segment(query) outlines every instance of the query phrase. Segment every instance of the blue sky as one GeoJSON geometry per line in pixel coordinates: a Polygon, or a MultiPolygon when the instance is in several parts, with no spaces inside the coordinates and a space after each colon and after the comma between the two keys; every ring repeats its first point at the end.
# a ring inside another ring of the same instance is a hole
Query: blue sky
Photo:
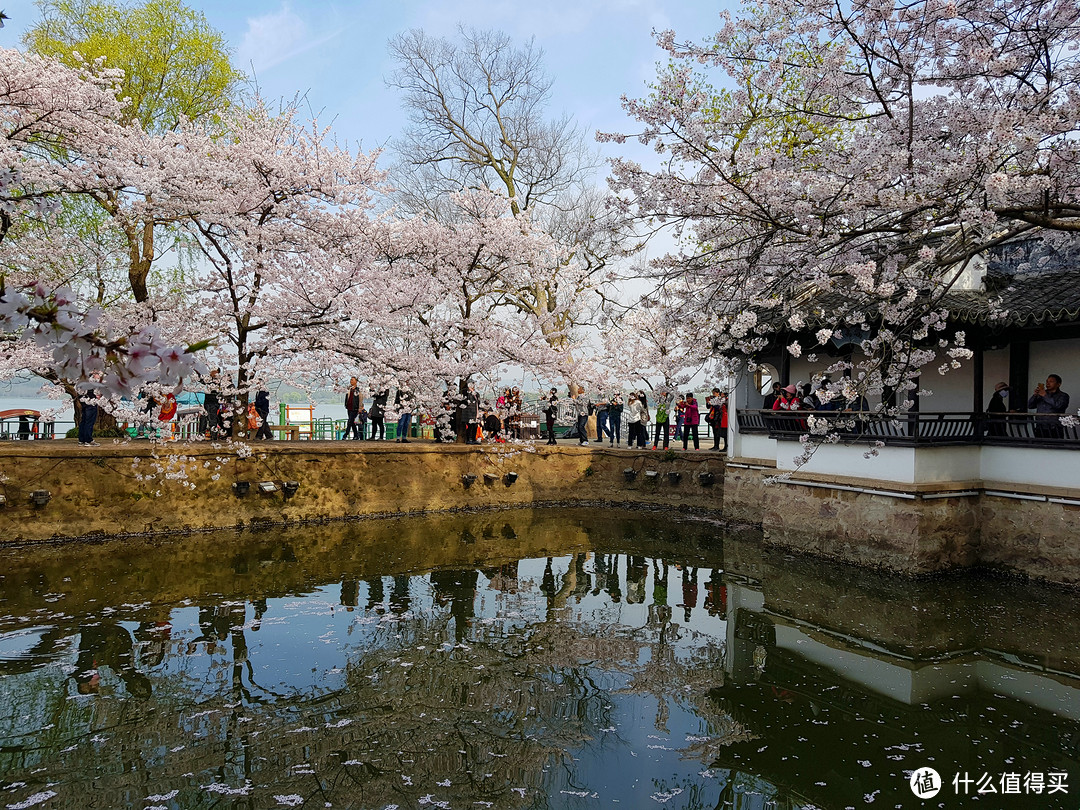
{"type": "MultiPolygon", "coordinates": [[[[620,95],[641,96],[664,55],[653,42],[652,29],[673,28],[680,39],[701,39],[717,31],[722,2],[662,2],[658,0],[556,0],[535,4],[497,0],[419,0],[332,2],[322,0],[190,0],[230,42],[236,66],[255,75],[263,95],[270,99],[306,94],[311,108],[323,124],[331,124],[341,143],[371,151],[398,134],[406,123],[394,91],[385,87],[384,78],[392,69],[385,44],[393,35],[411,28],[422,28],[432,34],[453,36],[457,25],[503,30],[520,43],[532,36],[545,53],[545,64],[554,81],[551,109],[554,114],[569,112],[585,131],[634,131],[620,106],[620,95]]],[[[19,48],[22,32],[39,17],[32,0],[8,0],[0,4],[11,18],[0,34],[0,45],[19,48]]]]}

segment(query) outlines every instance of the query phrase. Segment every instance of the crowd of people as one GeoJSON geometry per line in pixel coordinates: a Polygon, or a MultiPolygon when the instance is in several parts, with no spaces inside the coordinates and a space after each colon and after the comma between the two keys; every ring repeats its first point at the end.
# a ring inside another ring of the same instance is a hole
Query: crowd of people
{"type": "MultiPolygon", "coordinates": [[[[728,422],[728,394],[715,387],[700,404],[694,392],[675,393],[664,385],[647,394],[645,390],[590,393],[582,383],[571,387],[570,397],[561,397],[554,387],[533,402],[526,402],[519,387],[508,387],[491,398],[484,398],[470,382],[464,395],[444,394],[441,412],[419,414],[420,423],[432,427],[435,441],[450,442],[463,435],[467,444],[545,438],[548,445],[556,444],[556,429],[561,415],[570,416],[574,425],[563,438],[576,438],[580,446],[607,441],[610,447],[622,446],[624,423],[627,448],[669,449],[672,442],[701,449],[700,424],[708,426],[713,451],[724,451],[728,422]]],[[[411,391],[399,387],[390,401],[391,390],[382,390],[367,399],[356,377],[351,377],[344,398],[347,420],[341,438],[348,440],[386,440],[386,415],[396,418],[395,442],[408,443],[417,402],[411,391]]],[[[257,390],[245,413],[225,391],[218,369],[206,378],[198,434],[211,439],[233,435],[233,419],[241,419],[248,435],[259,440],[272,439],[269,391],[257,390]]],[[[777,412],[837,411],[869,413],[870,407],[862,395],[846,399],[831,392],[829,378],[822,378],[817,386],[774,383],[762,402],[762,409],[777,412]]],[[[1055,373],[1038,385],[1026,405],[1036,413],[1035,438],[1063,438],[1063,429],[1057,417],[1067,412],[1071,397],[1061,389],[1061,377],[1055,373]]],[[[1010,385],[999,382],[987,407],[984,431],[990,436],[1005,435],[1008,414],[1023,413],[1020,402],[1013,410],[1006,405],[1010,385]]],[[[79,418],[79,443],[84,446],[97,446],[92,436],[97,415],[96,399],[88,396],[79,418]]],[[[177,413],[176,398],[170,394],[161,399],[147,398],[142,409],[159,421],[170,421],[177,413]]]]}
{"type": "MultiPolygon", "coordinates": [[[[779,382],[774,382],[769,393],[765,395],[762,405],[762,410],[785,411],[850,411],[865,412],[870,410],[866,398],[860,395],[846,400],[829,390],[830,379],[822,378],[815,391],[810,383],[805,383],[801,387],[791,384],[784,386],[779,382]]],[[[1061,416],[1068,412],[1070,400],[1069,394],[1061,390],[1062,378],[1056,374],[1050,374],[1044,383],[1038,383],[1026,403],[1027,409],[1041,416],[1061,416]]],[[[1015,402],[1011,408],[1007,405],[1010,392],[1010,385],[1003,381],[997,383],[985,411],[991,418],[991,434],[1005,435],[1001,428],[1002,422],[994,422],[993,417],[1011,413],[1016,414],[1025,413],[1022,402],[1015,402]]],[[[1058,420],[1040,419],[1035,423],[1037,436],[1047,425],[1056,427],[1060,424],[1058,420]]]]}
{"type": "MultiPolygon", "coordinates": [[[[421,423],[432,425],[435,441],[455,441],[462,434],[467,444],[494,443],[544,437],[548,445],[556,444],[556,430],[561,412],[569,411],[574,427],[566,434],[583,446],[590,445],[590,417],[594,417],[595,442],[621,447],[625,422],[627,447],[648,448],[650,444],[650,426],[654,427],[651,449],[668,449],[671,442],[681,442],[686,450],[692,440],[695,449],[700,449],[699,426],[703,420],[710,428],[714,451],[723,451],[728,418],[726,393],[714,388],[701,407],[693,392],[675,394],[662,387],[654,393],[652,403],[644,390],[627,393],[601,391],[592,397],[581,384],[572,387],[570,397],[562,398],[554,387],[533,403],[526,403],[519,387],[508,387],[493,398],[483,398],[472,383],[464,395],[444,395],[442,413],[421,415],[421,423]]],[[[368,407],[356,378],[352,378],[345,397],[347,424],[342,438],[353,440],[385,440],[384,419],[389,393],[384,391],[374,395],[368,407]]],[[[399,390],[393,404],[398,421],[395,441],[407,443],[414,409],[413,399],[409,393],[399,390]]]]}
{"type": "Polygon", "coordinates": [[[849,400],[837,396],[829,390],[830,379],[824,377],[819,383],[816,391],[811,383],[805,383],[800,387],[793,384],[782,386],[780,382],[774,382],[769,393],[764,398],[762,409],[780,411],[869,411],[869,406],[865,397],[859,395],[849,400]]]}
{"type": "Polygon", "coordinates": [[[595,442],[602,443],[606,438],[610,446],[619,446],[621,442],[621,427],[624,417],[627,425],[627,447],[648,448],[650,444],[649,427],[653,427],[651,449],[669,449],[671,441],[681,441],[685,450],[692,439],[695,450],[700,449],[699,426],[703,420],[709,426],[713,440],[712,451],[721,451],[728,424],[727,394],[715,387],[705,401],[704,412],[693,392],[675,394],[665,387],[657,388],[651,401],[644,390],[633,391],[626,395],[625,405],[621,393],[606,395],[601,391],[595,398],[590,398],[584,386],[579,386],[573,401],[574,413],[576,421],[575,432],[581,445],[589,445],[587,424],[589,415],[595,415],[595,442]]]}

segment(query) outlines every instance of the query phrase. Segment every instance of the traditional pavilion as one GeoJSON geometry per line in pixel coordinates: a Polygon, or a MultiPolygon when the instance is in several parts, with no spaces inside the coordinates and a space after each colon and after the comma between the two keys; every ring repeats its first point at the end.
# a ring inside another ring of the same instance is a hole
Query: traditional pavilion
{"type": "MultiPolygon", "coordinates": [[[[725,501],[731,513],[762,524],[771,541],[831,556],[917,573],[964,565],[995,565],[1055,580],[1080,582],[1080,432],[1079,426],[1030,414],[1026,405],[1037,383],[1056,373],[1062,380],[1061,390],[1072,393],[1069,414],[1080,410],[1080,240],[1056,249],[1034,240],[975,261],[945,298],[952,330],[963,330],[974,356],[960,368],[940,377],[935,366],[922,374],[919,387],[933,391],[899,416],[874,413],[852,414],[825,413],[815,415],[844,420],[840,442],[819,447],[804,465],[794,460],[804,452],[799,438],[808,432],[806,418],[761,411],[762,398],[774,382],[801,384],[819,375],[831,360],[821,357],[815,365],[782,349],[799,335],[782,334],[755,361],[759,370],[743,375],[729,405],[736,416],[729,426],[729,472],[725,501]],[[1009,383],[1008,414],[990,416],[985,411],[999,382],[1009,383]],[[845,512],[842,504],[861,495],[882,502],[864,503],[839,526],[831,519],[845,512]],[[999,518],[1007,500],[1016,514],[1000,525],[987,525],[987,510],[999,518]],[[820,513],[812,520],[799,520],[799,508],[820,513]],[[813,489],[813,503],[799,501],[813,489]],[[1009,550],[997,549],[996,535],[1009,550]],[[903,513],[899,528],[891,517],[903,513]]],[[[850,351],[864,336],[849,330],[822,351],[834,358],[850,351]]]]}

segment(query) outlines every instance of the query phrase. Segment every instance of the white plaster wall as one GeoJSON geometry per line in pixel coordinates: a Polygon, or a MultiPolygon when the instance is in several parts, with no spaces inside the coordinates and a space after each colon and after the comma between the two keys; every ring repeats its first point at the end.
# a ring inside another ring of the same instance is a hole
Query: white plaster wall
{"type": "Polygon", "coordinates": [[[939,374],[937,370],[940,365],[950,360],[945,356],[937,362],[924,368],[919,381],[921,388],[932,391],[932,395],[920,397],[919,410],[923,412],[971,412],[973,403],[974,373],[972,360],[961,361],[963,365],[960,369],[951,369],[944,375],[939,374]]]}
{"type": "MultiPolygon", "coordinates": [[[[868,448],[864,445],[847,446],[841,445],[823,445],[816,450],[810,462],[799,469],[807,473],[861,478],[870,481],[892,481],[906,483],[915,483],[915,447],[878,447],[878,456],[867,459],[864,455],[868,448]]],[[[776,456],[777,470],[795,470],[793,459],[802,453],[802,445],[797,442],[777,442],[776,456]]]]}
{"type": "Polygon", "coordinates": [[[1062,379],[1061,389],[1071,395],[1070,412],[1075,413],[1080,407],[1080,339],[1034,342],[1030,344],[1029,379],[1029,391],[1023,392],[1024,406],[1038,382],[1044,382],[1048,374],[1058,374],[1062,379]]]}
{"type": "Polygon", "coordinates": [[[1024,484],[1080,488],[1080,451],[1074,450],[995,446],[986,446],[981,448],[980,476],[984,481],[1001,483],[1012,482],[1024,484]]]}
{"type": "MultiPolygon", "coordinates": [[[[880,447],[878,457],[864,458],[865,446],[826,445],[819,448],[809,462],[797,471],[817,474],[861,478],[869,482],[940,483],[979,481],[1065,487],[1080,487],[1080,451],[991,446],[921,447],[880,447]]],[[[796,471],[793,459],[802,452],[802,446],[796,442],[765,440],[774,445],[778,470],[796,471]]],[[[753,452],[743,452],[744,457],[768,458],[756,444],[753,452]]]]}
{"type": "Polygon", "coordinates": [[[933,483],[963,481],[975,481],[981,478],[980,446],[954,446],[950,447],[918,447],[915,454],[915,481],[921,483],[933,483]]]}
{"type": "Polygon", "coordinates": [[[790,382],[797,384],[811,382],[814,373],[820,373],[827,365],[827,363],[818,363],[812,364],[808,363],[805,356],[798,358],[792,358],[790,366],[790,382]]]}
{"type": "Polygon", "coordinates": [[[739,393],[741,394],[739,406],[752,409],[761,409],[763,402],[763,394],[757,388],[754,380],[755,374],[745,369],[744,366],[741,376],[741,382],[738,388],[739,393]]]}
{"type": "Polygon", "coordinates": [[[739,434],[734,442],[732,451],[728,455],[732,458],[743,458],[773,460],[777,459],[777,441],[765,435],[755,434],[739,434]]]}
{"type": "Polygon", "coordinates": [[[736,411],[743,408],[756,409],[761,407],[761,397],[753,385],[753,374],[744,369],[738,384],[729,391],[729,428],[727,437],[729,458],[747,458],[772,460],[776,458],[776,440],[757,434],[743,434],[738,431],[738,422],[736,411]]]}
{"type": "MultiPolygon", "coordinates": [[[[985,291],[985,279],[987,263],[983,255],[975,255],[963,266],[960,274],[952,288],[959,290],[985,291]]],[[[950,275],[962,266],[958,264],[954,264],[949,270],[950,275]]]]}

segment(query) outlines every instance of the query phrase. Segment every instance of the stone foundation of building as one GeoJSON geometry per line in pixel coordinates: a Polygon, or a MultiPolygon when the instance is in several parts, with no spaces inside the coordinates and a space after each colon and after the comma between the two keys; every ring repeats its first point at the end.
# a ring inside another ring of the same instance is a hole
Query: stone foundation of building
{"type": "Polygon", "coordinates": [[[778,476],[776,469],[747,459],[732,459],[725,474],[725,519],[761,525],[764,544],[914,576],[972,567],[989,568],[1065,584],[1080,585],[1080,491],[1065,488],[1007,485],[984,481],[971,481],[910,485],[853,478],[804,474],[778,476]]]}

